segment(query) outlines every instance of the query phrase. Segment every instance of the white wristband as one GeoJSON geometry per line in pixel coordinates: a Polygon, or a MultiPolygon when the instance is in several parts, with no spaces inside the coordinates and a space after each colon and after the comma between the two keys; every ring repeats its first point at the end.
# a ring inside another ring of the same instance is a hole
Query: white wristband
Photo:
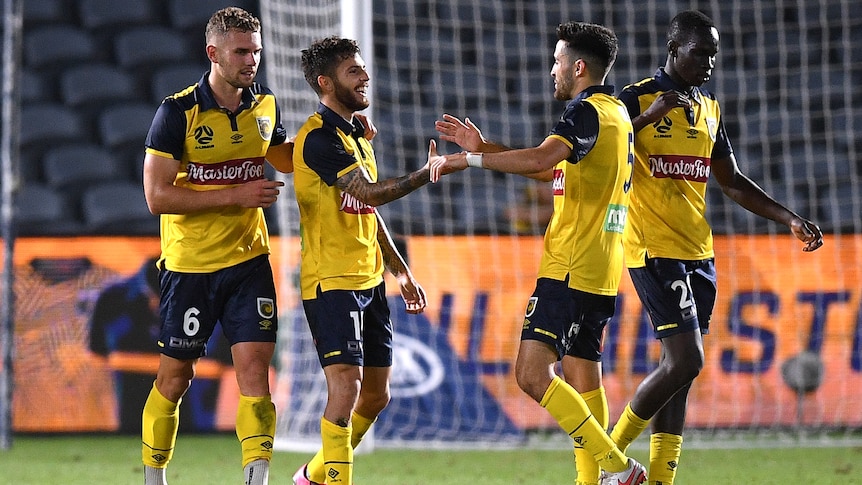
{"type": "Polygon", "coordinates": [[[483,168],[483,153],[477,153],[467,152],[466,156],[466,160],[468,167],[483,168]]]}

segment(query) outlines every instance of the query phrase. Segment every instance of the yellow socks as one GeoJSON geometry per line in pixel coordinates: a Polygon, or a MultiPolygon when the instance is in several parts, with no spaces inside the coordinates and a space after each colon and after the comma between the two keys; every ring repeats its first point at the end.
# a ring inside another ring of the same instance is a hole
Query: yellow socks
{"type": "Polygon", "coordinates": [[[276,422],[276,414],[275,407],[271,400],[270,396],[252,397],[240,395],[236,418],[236,435],[240,442],[242,451],[242,463],[243,467],[256,460],[271,460],[276,422]]]}
{"type": "Polygon", "coordinates": [[[612,431],[610,435],[613,441],[624,454],[628,447],[643,431],[647,426],[649,420],[645,420],[637,416],[631,409],[631,402],[626,407],[612,431]]]}
{"type": "MultiPolygon", "coordinates": [[[[351,445],[354,450],[357,447],[374,422],[375,421],[364,417],[354,412],[351,418],[352,431],[351,436],[351,445]]],[[[324,484],[326,480],[326,473],[324,465],[324,460],[323,451],[321,448],[308,463],[306,471],[307,477],[313,482],[324,484]]]]}
{"type": "Polygon", "coordinates": [[[154,383],[143,409],[142,418],[142,459],[145,466],[156,468],[165,468],[172,456],[175,445],[179,420],[179,402],[175,403],[164,397],[158,390],[154,383]]]}
{"type": "MultiPolygon", "coordinates": [[[[577,473],[577,478],[576,485],[597,485],[599,480],[600,469],[594,457],[586,450],[582,447],[575,446],[574,450],[575,462],[577,473]]],[[[597,388],[599,389],[580,394],[587,406],[602,428],[606,429],[608,425],[609,417],[608,405],[604,387],[597,388]]]]}
{"type": "Polygon", "coordinates": [[[353,457],[353,448],[351,444],[351,438],[352,430],[350,425],[342,427],[322,418],[321,423],[321,432],[326,480],[318,483],[325,483],[329,485],[352,485],[353,457]]]}
{"type": "Polygon", "coordinates": [[[569,385],[556,375],[544,395],[540,403],[569,435],[575,441],[575,447],[583,448],[589,452],[598,463],[599,467],[610,472],[618,472],[623,470],[628,466],[626,457],[620,452],[602,427],[592,415],[583,398],[569,385]]]}
{"type": "Polygon", "coordinates": [[[665,433],[656,433],[651,435],[650,440],[650,459],[648,480],[651,485],[659,484],[664,485],[669,485],[673,484],[681,453],[681,449],[683,438],[682,436],[665,433]]]}

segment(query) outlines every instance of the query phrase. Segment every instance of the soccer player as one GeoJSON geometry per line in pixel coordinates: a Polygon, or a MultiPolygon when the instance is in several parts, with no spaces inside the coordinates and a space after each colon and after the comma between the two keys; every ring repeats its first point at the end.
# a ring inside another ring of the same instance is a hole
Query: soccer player
{"type": "Polygon", "coordinates": [[[300,212],[302,249],[300,277],[303,306],[327,384],[328,398],[321,420],[322,449],[295,473],[293,480],[296,485],[321,484],[353,485],[353,451],[389,401],[389,381],[393,356],[392,342],[393,331],[383,278],[384,268],[395,276],[408,313],[418,314],[426,307],[425,295],[393,243],[376,207],[401,197],[430,182],[428,166],[397,178],[378,180],[377,160],[371,143],[363,137],[364,128],[355,113],[368,107],[369,76],[356,41],[332,36],[317,41],[302,52],[301,63],[306,80],[319,97],[319,107],[298,131],[293,155],[295,192],[300,212]]]}
{"type": "Polygon", "coordinates": [[[433,182],[442,175],[470,166],[553,179],[554,211],[545,233],[544,247],[535,290],[528,302],[516,364],[516,378],[521,389],[544,407],[573,439],[579,484],[597,484],[604,469],[603,483],[641,484],[646,476],[644,467],[618,450],[606,432],[608,410],[601,379],[601,346],[604,327],[613,315],[623,264],[622,238],[632,174],[632,124],[622,104],[613,96],[614,88],[604,82],[619,50],[614,32],[600,25],[572,22],[558,26],[554,62],[550,73],[555,85],[554,98],[569,103],[549,135],[538,147],[513,150],[483,140],[476,125],[447,115],[435,125],[444,140],[455,142],[469,150],[483,150],[490,153],[468,152],[440,157],[431,162],[433,182]],[[560,360],[565,381],[555,374],[554,365],[560,360]]]}
{"type": "Polygon", "coordinates": [[[651,418],[649,484],[672,484],[680,458],[688,390],[704,364],[702,334],[708,333],[716,292],[716,282],[712,233],[705,216],[705,195],[708,176],[712,173],[726,195],[749,211],[788,226],[793,234],[805,244],[803,251],[812,251],[822,246],[823,237],[819,227],[776,202],[740,171],[722,122],[720,107],[714,96],[702,87],[710,78],[719,48],[719,33],[711,19],[699,11],[684,11],[673,17],[668,30],[666,64],[651,77],[626,87],[618,97],[628,107],[635,133],[635,168],[628,223],[624,238],[627,265],[636,290],[649,315],[662,349],[660,363],[641,383],[613,429],[611,436],[623,451],[643,431],[651,418]]]}
{"type": "Polygon", "coordinates": [[[284,173],[292,170],[292,147],[281,124],[280,113],[272,91],[254,82],[259,66],[262,47],[260,21],[242,9],[230,7],[213,13],[205,30],[206,53],[212,67],[197,83],[165,99],[159,106],[146,139],[143,183],[150,212],[161,216],[160,294],[161,331],[157,342],[161,353],[156,380],[143,408],[142,451],[146,485],[165,485],[165,470],[174,452],[180,403],[195,374],[195,368],[218,321],[229,342],[240,394],[236,419],[236,433],[240,443],[246,485],[267,485],[277,412],[271,400],[268,377],[276,340],[277,320],[274,283],[269,258],[269,238],[263,210],[275,203],[282,182],[268,180],[263,173],[265,161],[284,173]]]}

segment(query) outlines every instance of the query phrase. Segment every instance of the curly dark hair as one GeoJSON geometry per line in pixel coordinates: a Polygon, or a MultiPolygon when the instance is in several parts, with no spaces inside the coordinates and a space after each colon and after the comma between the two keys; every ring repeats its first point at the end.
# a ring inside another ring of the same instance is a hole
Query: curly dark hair
{"type": "Polygon", "coordinates": [[[236,7],[227,7],[216,12],[212,15],[207,24],[205,31],[205,37],[208,43],[216,36],[224,37],[229,31],[252,32],[260,32],[261,26],[259,19],[243,9],[236,7]]]}
{"type": "Polygon", "coordinates": [[[314,41],[310,47],[301,51],[301,65],[306,81],[319,96],[322,91],[317,81],[318,76],[322,75],[334,78],[337,66],[344,60],[352,57],[361,52],[357,42],[354,40],[333,36],[314,41]]]}
{"type": "Polygon", "coordinates": [[[615,61],[618,51],[618,41],[614,31],[601,25],[573,21],[561,24],[557,28],[557,35],[558,39],[566,42],[569,49],[585,61],[592,72],[603,72],[606,76],[615,61]]]}

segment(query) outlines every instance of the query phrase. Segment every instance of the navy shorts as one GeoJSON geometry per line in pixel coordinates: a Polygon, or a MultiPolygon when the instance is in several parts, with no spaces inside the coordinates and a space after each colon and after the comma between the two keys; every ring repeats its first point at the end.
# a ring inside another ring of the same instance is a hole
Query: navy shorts
{"type": "Polygon", "coordinates": [[[268,255],[262,255],[248,261],[210,273],[181,273],[164,269],[160,271],[161,304],[160,309],[162,324],[158,343],[161,353],[182,360],[199,358],[206,354],[206,344],[212,334],[217,323],[221,323],[223,332],[230,345],[240,342],[276,342],[277,314],[273,276],[268,255]]]}
{"type": "Polygon", "coordinates": [[[322,368],[335,363],[372,367],[391,367],[393,359],[393,326],[390,319],[390,312],[385,293],[385,283],[366,290],[331,290],[323,292],[318,287],[316,299],[302,301],[308,323],[322,368]]]}
{"type": "Polygon", "coordinates": [[[535,340],[544,342],[557,350],[558,358],[567,355],[597,362],[601,360],[604,328],[614,314],[616,297],[593,294],[569,288],[567,282],[544,278],[538,278],[535,290],[528,303],[520,340],[535,340]]]}
{"type": "Polygon", "coordinates": [[[716,273],[713,259],[693,261],[658,258],[647,258],[645,267],[628,269],[640,300],[648,312],[657,340],[676,334],[698,329],[704,334],[709,333],[709,325],[716,297],[716,273]]]}

